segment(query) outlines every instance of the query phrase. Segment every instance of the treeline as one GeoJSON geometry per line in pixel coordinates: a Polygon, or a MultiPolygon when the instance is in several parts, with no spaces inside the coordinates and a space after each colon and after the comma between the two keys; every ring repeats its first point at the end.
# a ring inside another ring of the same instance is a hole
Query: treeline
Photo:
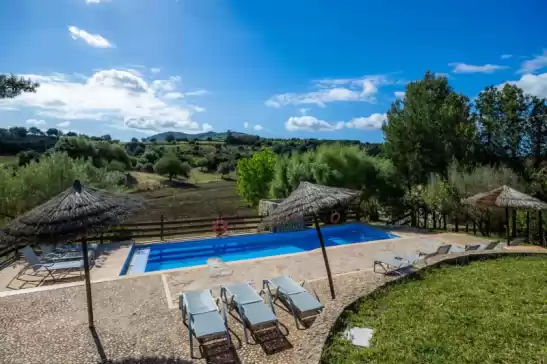
{"type": "Polygon", "coordinates": [[[54,152],[41,158],[39,162],[33,161],[16,169],[6,168],[0,168],[0,226],[21,214],[46,201],[55,196],[70,186],[75,179],[81,180],[84,184],[102,189],[115,190],[123,188],[126,180],[125,174],[118,171],[111,171],[106,168],[99,168],[93,165],[92,161],[80,158],[76,159],[70,157],[66,152],[54,152]]]}
{"type": "Polygon", "coordinates": [[[410,83],[407,87],[404,99],[395,101],[388,112],[388,119],[383,128],[385,143],[382,152],[374,156],[359,145],[326,144],[304,153],[281,156],[268,149],[238,162],[238,192],[250,206],[256,206],[261,198],[285,197],[303,181],[363,190],[363,209],[373,219],[384,213],[394,219],[407,215],[410,210],[423,207],[432,211],[458,213],[474,219],[481,227],[486,220],[503,227],[503,217],[490,210],[473,210],[459,204],[462,198],[506,184],[547,201],[547,101],[524,93],[515,85],[506,85],[500,88],[488,87],[471,102],[468,97],[454,91],[447,79],[427,72],[422,80],[410,83]]]}

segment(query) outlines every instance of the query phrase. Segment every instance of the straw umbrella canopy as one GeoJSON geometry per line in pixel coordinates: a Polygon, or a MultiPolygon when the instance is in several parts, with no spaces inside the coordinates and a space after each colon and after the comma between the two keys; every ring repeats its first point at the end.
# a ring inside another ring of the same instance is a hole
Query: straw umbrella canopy
{"type": "Polygon", "coordinates": [[[307,215],[313,215],[316,229],[324,259],[332,297],[334,300],[335,294],[328,259],[317,215],[322,210],[334,207],[334,206],[348,204],[360,194],[360,191],[345,189],[314,184],[307,182],[301,182],[298,188],[295,190],[275,208],[265,220],[266,223],[282,223],[291,220],[296,217],[307,215]]]}
{"type": "Polygon", "coordinates": [[[118,224],[141,207],[141,202],[137,199],[117,195],[81,185],[80,181],[75,180],[72,186],[57,196],[12,221],[5,231],[7,241],[13,244],[23,241],[30,244],[35,244],[43,242],[50,242],[62,243],[82,238],[84,265],[88,308],[89,324],[91,329],[93,325],[93,318],[88,256],[86,239],[89,233],[98,233],[118,224]]]}
{"type": "Polygon", "coordinates": [[[463,204],[479,207],[492,208],[505,208],[507,224],[507,236],[508,242],[510,242],[509,225],[509,208],[518,209],[538,210],[539,211],[547,209],[547,203],[544,202],[532,196],[525,194],[505,185],[484,193],[480,193],[462,200],[463,204]]]}

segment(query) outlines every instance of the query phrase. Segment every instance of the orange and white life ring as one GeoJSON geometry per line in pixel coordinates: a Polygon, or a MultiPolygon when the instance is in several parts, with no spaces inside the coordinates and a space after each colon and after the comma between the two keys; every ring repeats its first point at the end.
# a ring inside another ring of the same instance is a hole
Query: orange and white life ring
{"type": "Polygon", "coordinates": [[[331,224],[338,224],[340,222],[341,216],[339,212],[335,210],[331,213],[330,220],[331,224]]]}
{"type": "Polygon", "coordinates": [[[228,227],[228,223],[225,221],[221,219],[217,219],[213,224],[212,229],[217,235],[218,236],[220,236],[226,233],[228,227]]]}

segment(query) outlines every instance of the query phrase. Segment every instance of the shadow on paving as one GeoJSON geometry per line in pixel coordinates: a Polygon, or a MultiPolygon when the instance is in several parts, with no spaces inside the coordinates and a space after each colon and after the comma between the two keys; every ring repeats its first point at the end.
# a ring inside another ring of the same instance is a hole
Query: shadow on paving
{"type": "MultiPolygon", "coordinates": [[[[255,340],[262,348],[267,355],[272,355],[293,348],[293,345],[287,340],[286,336],[282,333],[280,329],[276,328],[265,330],[253,333],[253,337],[255,340]]],[[[285,325],[279,324],[283,327],[285,325]]]]}
{"type": "Polygon", "coordinates": [[[115,361],[108,360],[100,362],[106,364],[191,364],[195,362],[182,359],[175,358],[161,357],[141,357],[139,358],[126,358],[118,360],[113,360],[115,361]]]}
{"type": "MultiPolygon", "coordinates": [[[[190,364],[195,362],[193,361],[172,357],[149,357],[143,356],[136,358],[125,358],[117,360],[111,360],[107,358],[105,351],[95,328],[90,328],[90,331],[96,346],[100,359],[99,363],[106,364],[190,364]]],[[[230,348],[226,343],[215,343],[217,344],[212,344],[201,346],[200,349],[203,358],[205,358],[207,363],[216,364],[237,364],[241,363],[234,348],[230,348]]]]}

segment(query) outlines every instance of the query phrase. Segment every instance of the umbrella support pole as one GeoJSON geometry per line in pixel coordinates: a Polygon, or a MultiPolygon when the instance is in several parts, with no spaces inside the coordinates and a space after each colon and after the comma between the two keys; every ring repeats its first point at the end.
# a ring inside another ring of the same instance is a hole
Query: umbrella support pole
{"type": "Polygon", "coordinates": [[[510,240],[511,242],[510,235],[510,227],[509,208],[507,207],[505,208],[506,222],[506,231],[507,241],[507,245],[510,246],[510,240]]]}
{"type": "Polygon", "coordinates": [[[84,262],[85,279],[86,295],[87,299],[88,321],[89,328],[92,329],[94,328],[93,316],[92,299],[91,290],[90,275],[89,268],[88,251],[87,240],[85,237],[82,242],[84,262]]]}
{"type": "Polygon", "coordinates": [[[321,247],[326,269],[329,285],[332,299],[336,299],[332,277],[332,276],[325,246],[321,230],[320,229],[318,218],[316,214],[314,214],[314,220],[315,226],[320,242],[321,247]]]}

